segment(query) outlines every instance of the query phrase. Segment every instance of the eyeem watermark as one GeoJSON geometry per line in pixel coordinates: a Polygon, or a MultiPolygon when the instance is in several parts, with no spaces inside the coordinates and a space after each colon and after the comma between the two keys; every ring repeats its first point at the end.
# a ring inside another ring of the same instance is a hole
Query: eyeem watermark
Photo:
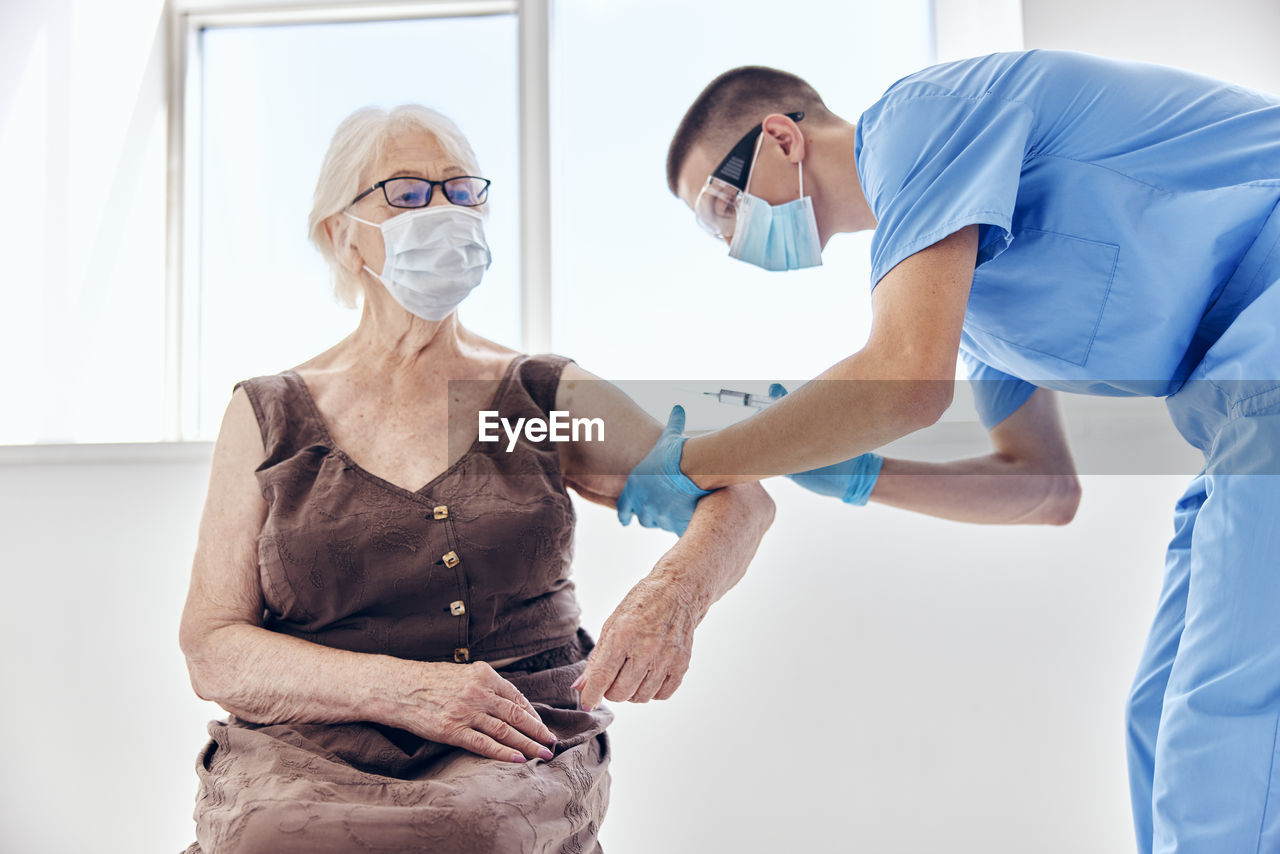
{"type": "Polygon", "coordinates": [[[536,443],[548,439],[553,442],[604,441],[604,423],[602,418],[570,418],[568,410],[550,410],[550,419],[536,418],[517,418],[514,422],[499,415],[498,411],[483,410],[478,413],[478,439],[482,442],[496,442],[502,440],[496,431],[500,425],[508,440],[506,452],[513,451],[522,433],[528,441],[536,443]]]}

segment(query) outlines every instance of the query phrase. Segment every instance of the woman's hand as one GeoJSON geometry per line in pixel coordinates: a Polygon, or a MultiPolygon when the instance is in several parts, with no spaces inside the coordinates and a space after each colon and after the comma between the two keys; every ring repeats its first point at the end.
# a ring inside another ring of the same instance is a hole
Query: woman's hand
{"type": "Polygon", "coordinates": [[[581,690],[581,705],[588,710],[595,708],[603,697],[613,701],[647,702],[651,699],[668,699],[678,688],[689,666],[694,632],[706,611],[699,598],[679,583],[674,574],[665,572],[661,561],[653,572],[634,587],[605,622],[586,669],[572,687],[581,690]]]}
{"type": "MultiPolygon", "coordinates": [[[[584,707],[592,709],[603,699],[639,702],[669,698],[680,685],[689,665],[694,631],[711,606],[742,577],[774,515],[773,503],[761,485],[754,484],[734,484],[698,498],[683,534],[645,579],[633,588],[603,626],[585,672],[575,684],[584,707]]],[[[564,367],[556,393],[556,409],[569,411],[574,418],[599,418],[610,426],[610,441],[560,443],[561,467],[567,483],[586,499],[625,510],[620,498],[628,479],[620,473],[633,471],[660,438],[663,428],[617,387],[570,363],[564,367]]],[[[672,433],[678,433],[678,423],[668,425],[672,433]]]]}
{"type": "Polygon", "coordinates": [[[386,717],[393,724],[425,738],[459,747],[494,760],[524,762],[535,757],[550,760],[554,754],[544,745],[554,745],[556,738],[521,692],[483,660],[465,664],[403,661],[405,667],[403,678],[389,701],[393,704],[386,717]]]}

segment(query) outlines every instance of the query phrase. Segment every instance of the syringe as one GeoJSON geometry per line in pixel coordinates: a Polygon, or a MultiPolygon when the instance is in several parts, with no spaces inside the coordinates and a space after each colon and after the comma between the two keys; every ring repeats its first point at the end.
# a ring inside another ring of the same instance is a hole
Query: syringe
{"type": "Polygon", "coordinates": [[[750,407],[761,409],[770,405],[779,398],[722,388],[719,392],[703,391],[702,395],[715,396],[720,403],[750,407]]]}

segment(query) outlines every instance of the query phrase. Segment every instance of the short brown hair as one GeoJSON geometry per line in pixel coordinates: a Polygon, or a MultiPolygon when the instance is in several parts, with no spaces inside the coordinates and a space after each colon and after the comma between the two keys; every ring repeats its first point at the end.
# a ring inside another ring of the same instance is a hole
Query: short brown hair
{"type": "Polygon", "coordinates": [[[724,148],[725,152],[754,125],[773,113],[804,111],[808,117],[822,121],[830,114],[816,90],[800,77],[774,68],[762,66],[742,66],[722,73],[706,86],[686,112],[671,141],[667,159],[667,177],[669,188],[676,195],[678,175],[692,148],[697,144],[705,144],[714,148],[724,148]]]}

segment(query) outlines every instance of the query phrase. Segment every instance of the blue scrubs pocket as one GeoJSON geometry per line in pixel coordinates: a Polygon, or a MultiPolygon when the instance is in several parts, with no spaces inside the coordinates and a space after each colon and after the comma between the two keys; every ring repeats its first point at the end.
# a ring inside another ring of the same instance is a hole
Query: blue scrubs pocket
{"type": "Polygon", "coordinates": [[[1118,245],[1055,232],[1028,228],[1016,229],[1010,247],[993,259],[976,266],[964,326],[972,334],[985,335],[1026,351],[1032,362],[1038,361],[1033,354],[1047,356],[1078,366],[1084,365],[1099,327],[1114,278],[1119,251],[1118,245]]]}

